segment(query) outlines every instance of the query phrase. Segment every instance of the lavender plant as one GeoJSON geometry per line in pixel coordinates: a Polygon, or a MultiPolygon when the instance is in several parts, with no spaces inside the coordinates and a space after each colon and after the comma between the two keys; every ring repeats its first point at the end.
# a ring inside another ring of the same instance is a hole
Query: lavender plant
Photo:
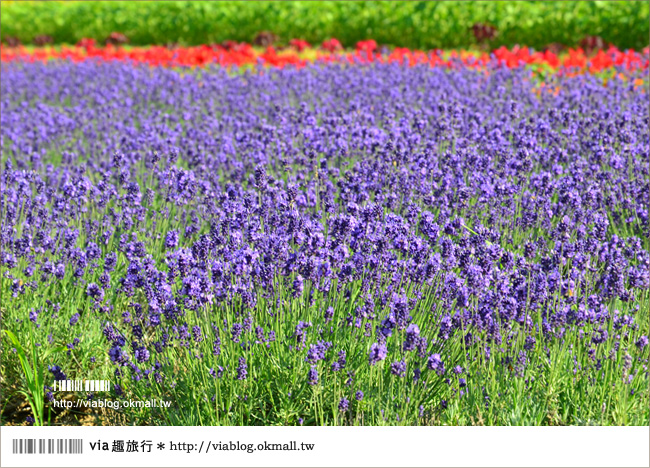
{"type": "MultiPolygon", "coordinates": [[[[447,70],[426,67],[315,65],[300,69],[262,69],[233,74],[217,68],[189,72],[116,63],[2,64],[0,139],[2,158],[0,257],[3,329],[46,348],[66,347],[49,356],[53,377],[109,379],[114,383],[113,397],[170,399],[172,407],[128,410],[129,422],[183,425],[413,424],[648,424],[648,343],[649,277],[648,163],[649,153],[647,87],[634,84],[641,71],[628,71],[606,83],[594,74],[547,76],[546,86],[558,93],[541,92],[530,70],[490,67],[487,73],[466,68],[447,70]]],[[[9,343],[2,342],[4,387],[21,381],[20,364],[9,343]]]]}

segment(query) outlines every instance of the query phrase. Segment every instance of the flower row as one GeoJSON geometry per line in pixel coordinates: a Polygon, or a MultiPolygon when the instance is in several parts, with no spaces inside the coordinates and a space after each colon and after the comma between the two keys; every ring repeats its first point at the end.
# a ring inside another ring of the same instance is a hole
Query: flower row
{"type": "Polygon", "coordinates": [[[421,64],[453,68],[503,66],[510,68],[531,65],[555,70],[564,69],[598,72],[614,67],[629,70],[646,70],[649,63],[649,52],[647,48],[640,52],[632,50],[621,51],[614,47],[589,55],[582,49],[569,49],[567,53],[557,54],[550,50],[539,52],[526,47],[500,48],[491,53],[470,51],[423,51],[404,48],[378,49],[376,42],[372,40],[358,42],[354,51],[344,51],[336,38],[325,41],[319,49],[302,40],[291,40],[289,48],[281,50],[271,47],[257,49],[249,44],[230,41],[220,44],[193,47],[159,46],[126,48],[110,44],[98,48],[93,40],[86,38],[73,47],[47,48],[1,47],[0,54],[2,62],[17,61],[44,61],[52,59],[67,59],[78,62],[94,59],[109,61],[124,61],[129,60],[154,66],[183,67],[205,66],[212,64],[223,66],[246,66],[261,63],[268,66],[281,67],[289,65],[302,67],[311,62],[328,63],[397,63],[411,66],[421,64]]]}

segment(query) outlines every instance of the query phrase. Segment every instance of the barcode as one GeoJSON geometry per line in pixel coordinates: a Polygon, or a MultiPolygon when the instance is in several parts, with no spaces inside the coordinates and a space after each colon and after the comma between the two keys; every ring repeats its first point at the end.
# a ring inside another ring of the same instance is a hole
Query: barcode
{"type": "Polygon", "coordinates": [[[53,391],[84,391],[88,392],[107,391],[111,391],[111,383],[107,380],[55,380],[54,382],[53,391]]]}
{"type": "Polygon", "coordinates": [[[83,439],[13,439],[13,454],[82,454],[83,448],[83,439]]]}

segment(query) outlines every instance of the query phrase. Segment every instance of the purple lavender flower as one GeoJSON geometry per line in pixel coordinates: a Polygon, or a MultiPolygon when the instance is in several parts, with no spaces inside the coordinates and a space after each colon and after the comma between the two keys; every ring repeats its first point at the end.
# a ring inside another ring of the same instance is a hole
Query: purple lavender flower
{"type": "Polygon", "coordinates": [[[219,336],[217,336],[215,340],[213,342],[213,355],[215,356],[219,356],[221,353],[221,341],[219,336]]]}
{"type": "Polygon", "coordinates": [[[332,346],[332,342],[319,341],[319,342],[310,346],[307,356],[305,360],[310,363],[314,364],[319,361],[325,359],[325,354],[330,347],[332,346]]]}
{"type": "Polygon", "coordinates": [[[124,352],[120,346],[113,346],[109,351],[109,356],[112,362],[124,365],[128,360],[128,355],[124,352]]]}
{"type": "Polygon", "coordinates": [[[111,278],[110,274],[105,272],[106,273],[102,273],[99,278],[99,282],[103,288],[107,288],[110,284],[111,278]]]}
{"type": "Polygon", "coordinates": [[[306,339],[306,334],[305,330],[310,327],[312,326],[311,322],[307,323],[303,322],[304,321],[299,321],[299,322],[295,329],[295,334],[296,340],[298,344],[304,344],[306,339]]]}
{"type": "Polygon", "coordinates": [[[179,242],[179,235],[178,231],[174,230],[167,232],[165,239],[165,248],[168,249],[173,249],[177,247],[179,242]]]}
{"type": "Polygon", "coordinates": [[[236,343],[239,343],[241,339],[240,339],[243,329],[242,325],[238,323],[234,323],[232,328],[231,331],[232,337],[232,341],[236,343]]]}
{"type": "Polygon", "coordinates": [[[150,354],[148,350],[144,347],[137,348],[134,354],[138,362],[144,362],[148,360],[150,356],[150,354]]]}
{"type": "Polygon", "coordinates": [[[266,187],[266,171],[264,167],[265,166],[259,165],[255,168],[255,181],[256,187],[260,189],[260,190],[264,190],[266,187]]]}
{"type": "Polygon", "coordinates": [[[192,330],[192,334],[194,341],[198,343],[199,342],[203,341],[202,333],[201,330],[200,326],[196,325],[197,326],[193,326],[192,330]]]}
{"type": "Polygon", "coordinates": [[[399,377],[404,377],[406,374],[407,367],[405,362],[403,361],[396,361],[391,364],[391,374],[395,375],[399,377]]]}
{"type": "Polygon", "coordinates": [[[383,360],[387,357],[387,352],[388,352],[387,348],[385,344],[373,343],[370,348],[369,357],[369,361],[370,365],[374,365],[383,360]]]}
{"type": "Polygon", "coordinates": [[[403,346],[404,351],[412,351],[416,348],[417,342],[417,338],[420,332],[419,327],[415,324],[410,324],[406,330],[406,337],[404,341],[403,346]]]}
{"type": "Polygon", "coordinates": [[[296,298],[300,297],[302,294],[304,286],[303,279],[302,275],[297,275],[293,282],[293,297],[296,298]]]}
{"type": "Polygon", "coordinates": [[[324,313],[325,323],[327,323],[331,321],[334,313],[334,311],[333,307],[328,307],[324,313]]]}
{"type": "Polygon", "coordinates": [[[527,336],[525,340],[524,347],[525,350],[529,351],[534,349],[535,348],[536,340],[535,338],[531,336],[527,336]]]}
{"type": "Polygon", "coordinates": [[[67,376],[66,375],[61,369],[58,365],[51,365],[53,366],[48,366],[48,370],[53,374],[54,378],[54,380],[67,380],[67,376]]]}
{"type": "Polygon", "coordinates": [[[239,360],[239,365],[237,369],[237,373],[236,378],[238,380],[246,380],[248,375],[248,368],[245,357],[240,357],[239,360]]]}
{"type": "Polygon", "coordinates": [[[103,300],[104,296],[104,291],[98,285],[94,283],[90,283],[87,287],[87,295],[91,297],[97,301],[100,302],[103,300]]]}
{"type": "Polygon", "coordinates": [[[117,254],[114,252],[109,252],[106,256],[104,260],[104,269],[106,273],[109,273],[113,271],[117,263],[117,254]]]}
{"type": "Polygon", "coordinates": [[[443,375],[445,372],[444,364],[439,354],[436,353],[429,356],[428,361],[428,366],[427,364],[428,369],[435,371],[439,376],[443,375]]]}
{"type": "Polygon", "coordinates": [[[341,350],[338,354],[338,360],[333,363],[332,368],[333,370],[338,371],[343,369],[346,367],[347,361],[346,351],[345,350],[341,350]]]}
{"type": "Polygon", "coordinates": [[[349,403],[350,403],[348,399],[344,397],[342,397],[339,402],[338,407],[339,411],[343,412],[347,411],[349,407],[349,403]]]}
{"type": "Polygon", "coordinates": [[[316,385],[318,382],[318,372],[316,368],[317,367],[312,366],[309,371],[308,374],[308,384],[311,385],[316,385]]]}

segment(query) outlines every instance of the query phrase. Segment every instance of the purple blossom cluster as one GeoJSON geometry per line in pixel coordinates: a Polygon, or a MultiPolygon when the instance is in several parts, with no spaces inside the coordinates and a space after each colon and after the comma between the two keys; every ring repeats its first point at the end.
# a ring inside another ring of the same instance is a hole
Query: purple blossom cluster
{"type": "MultiPolygon", "coordinates": [[[[528,70],[450,70],[382,65],[364,67],[322,66],[234,74],[213,67],[200,73],[88,62],[81,64],[2,64],[1,141],[2,155],[0,258],[8,307],[35,323],[46,323],[26,298],[41,294],[64,304],[71,290],[81,298],[67,314],[68,328],[85,330],[100,322],[107,359],[125,381],[153,380],[164,387],[179,378],[165,356],[177,348],[206,363],[210,376],[248,384],[266,366],[277,365],[278,356],[295,356],[297,379],[314,387],[352,368],[384,373],[399,381],[444,380],[463,388],[472,381],[464,363],[473,348],[488,362],[498,351],[503,366],[524,377],[531,356],[578,330],[597,363],[613,352],[647,357],[647,325],[637,321],[639,309],[648,306],[649,270],[648,164],[649,154],[647,95],[626,81],[610,81],[606,87],[597,76],[550,77],[561,92],[535,94],[536,78],[528,70]]],[[[365,397],[355,383],[337,402],[342,413],[365,397]]],[[[50,371],[60,378],[61,367],[50,371]]]]}

